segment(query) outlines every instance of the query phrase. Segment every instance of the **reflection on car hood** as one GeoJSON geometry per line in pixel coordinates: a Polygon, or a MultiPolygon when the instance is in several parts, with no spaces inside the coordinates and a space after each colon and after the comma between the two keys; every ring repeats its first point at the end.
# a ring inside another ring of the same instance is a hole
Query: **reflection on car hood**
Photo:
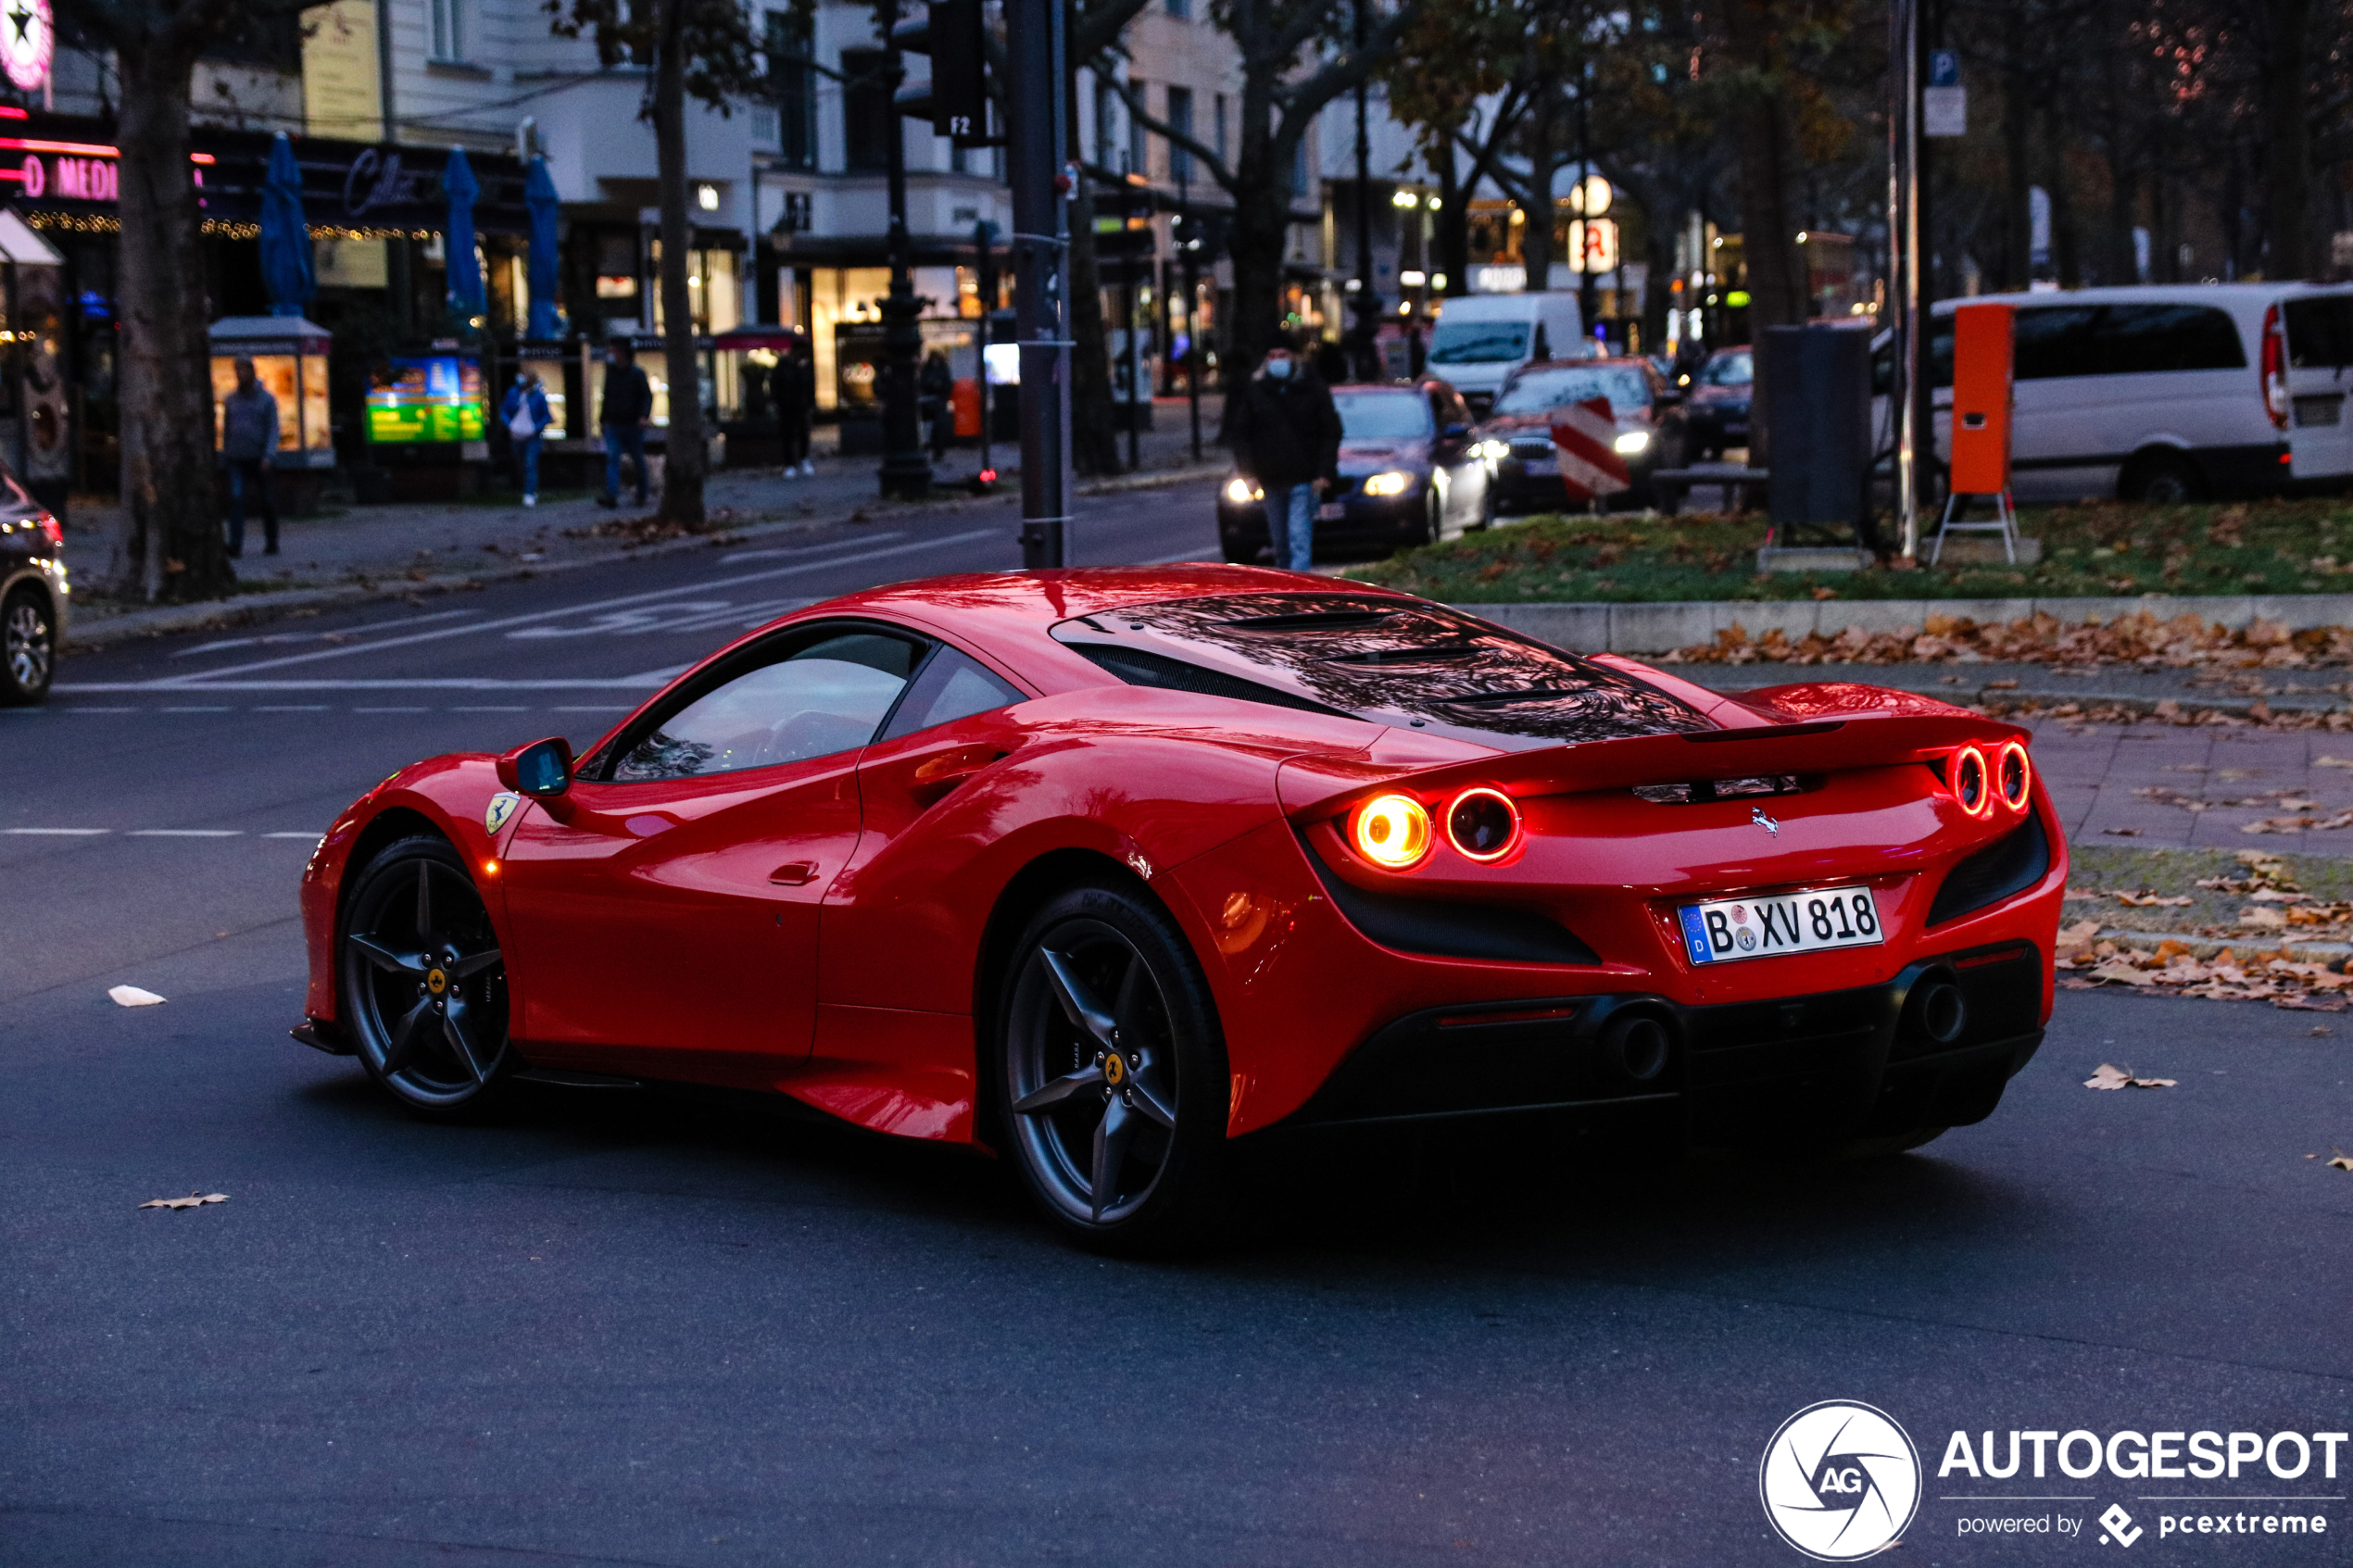
{"type": "Polygon", "coordinates": [[[1665,691],[1629,674],[1429,601],[1364,594],[1310,592],[1227,595],[1130,607],[1057,623],[1051,634],[1131,683],[1245,696],[1252,687],[1269,699],[1514,751],[1574,742],[1714,730],[1718,724],[1665,691]]]}
{"type": "Polygon", "coordinates": [[[1426,451],[1420,444],[1402,444],[1388,442],[1344,442],[1339,449],[1339,469],[1343,475],[1356,477],[1393,469],[1415,472],[1424,472],[1429,465],[1426,451]]]}
{"type": "MultiPolygon", "coordinates": [[[[1499,415],[1492,416],[1479,426],[1478,433],[1504,439],[1522,433],[1549,433],[1553,420],[1553,412],[1499,415]]],[[[1620,430],[1642,428],[1648,422],[1638,417],[1620,414],[1615,418],[1620,430]]]]}

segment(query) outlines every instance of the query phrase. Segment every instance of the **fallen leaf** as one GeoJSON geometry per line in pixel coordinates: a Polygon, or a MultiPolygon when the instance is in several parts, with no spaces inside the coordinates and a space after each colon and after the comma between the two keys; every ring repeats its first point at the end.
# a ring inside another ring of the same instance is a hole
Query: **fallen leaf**
{"type": "Polygon", "coordinates": [[[2117,892],[2111,895],[2123,904],[2132,907],[2175,907],[2187,906],[2194,901],[2190,896],[2166,897],[2154,894],[2136,894],[2122,892],[2117,892]]]}
{"type": "Polygon", "coordinates": [[[2353,1157],[2348,1157],[2341,1151],[2334,1151],[2334,1157],[2326,1163],[2331,1167],[2353,1173],[2353,1157]]]}
{"type": "Polygon", "coordinates": [[[2247,907],[2239,911],[2238,923],[2243,926],[2284,928],[2287,923],[2287,918],[2284,912],[2276,909],[2257,907],[2247,907]]]}
{"type": "Polygon", "coordinates": [[[2121,957],[2108,959],[2089,972],[2088,978],[2095,981],[2117,981],[2134,985],[2148,985],[2156,984],[2155,977],[2144,972],[2121,957]]]}
{"type": "Polygon", "coordinates": [[[2311,1026],[2309,1034],[2314,1036],[2324,1036],[2331,1034],[2330,1026],[2323,1024],[2311,1026]]]}
{"type": "Polygon", "coordinates": [[[136,1207],[144,1209],[186,1209],[224,1202],[227,1195],[220,1193],[202,1195],[193,1192],[188,1197],[150,1200],[136,1207]]]}
{"type": "Polygon", "coordinates": [[[2016,689],[2020,684],[2016,679],[2003,679],[1987,683],[1986,689],[1991,690],[2009,690],[2016,689]]]}
{"type": "Polygon", "coordinates": [[[2176,1080],[2135,1077],[2128,1069],[2120,1069],[2111,1064],[2103,1063],[2095,1072],[2093,1077],[2084,1081],[2084,1087],[2100,1090],[2115,1090],[2129,1087],[2153,1088],[2176,1086],[2176,1080]]]}
{"type": "Polygon", "coordinates": [[[2070,941],[2084,940],[2097,935],[2102,926],[2097,920],[2085,920],[2061,929],[2058,935],[2061,939],[2070,941]]]}
{"type": "Polygon", "coordinates": [[[2339,758],[2332,755],[2323,755],[2314,759],[2314,765],[2322,767],[2353,770],[2353,759],[2339,758]]]}
{"type": "Polygon", "coordinates": [[[2142,830],[2135,828],[2110,828],[2103,831],[2108,834],[2117,836],[2138,836],[2142,835],[2142,830]]]}
{"type": "Polygon", "coordinates": [[[133,985],[120,985],[109,989],[107,994],[117,1005],[127,1008],[145,1007],[161,1004],[166,1000],[164,997],[133,985]]]}

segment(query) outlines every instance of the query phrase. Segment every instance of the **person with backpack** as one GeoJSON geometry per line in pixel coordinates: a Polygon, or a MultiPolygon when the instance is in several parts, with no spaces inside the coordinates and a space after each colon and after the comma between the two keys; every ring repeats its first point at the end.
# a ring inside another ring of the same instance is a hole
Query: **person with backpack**
{"type": "Polygon", "coordinates": [[[527,370],[520,370],[502,405],[501,415],[511,437],[522,481],[523,507],[535,507],[541,448],[545,432],[552,423],[552,415],[539,374],[527,370]]]}
{"type": "Polygon", "coordinates": [[[1343,430],[1328,386],[1307,360],[1279,341],[1265,355],[1259,370],[1243,385],[1238,416],[1228,420],[1238,470],[1262,489],[1275,565],[1301,572],[1312,569],[1314,523],[1322,494],[1338,484],[1338,454],[1343,430]]]}

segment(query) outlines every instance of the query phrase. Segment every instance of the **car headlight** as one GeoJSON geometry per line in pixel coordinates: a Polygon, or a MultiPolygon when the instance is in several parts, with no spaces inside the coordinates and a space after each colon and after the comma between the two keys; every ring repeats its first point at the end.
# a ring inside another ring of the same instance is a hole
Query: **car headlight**
{"type": "Polygon", "coordinates": [[[1493,459],[1504,458],[1512,455],[1509,443],[1500,440],[1489,439],[1477,444],[1472,450],[1472,456],[1493,459]]]}
{"type": "Polygon", "coordinates": [[[1650,432],[1642,431],[1633,431],[1618,434],[1614,443],[1616,451],[1622,455],[1634,455],[1645,450],[1651,443],[1650,432]]]}
{"type": "Polygon", "coordinates": [[[1365,494],[1373,496],[1391,496],[1404,494],[1415,483],[1414,476],[1404,472],[1393,470],[1376,474],[1365,480],[1363,486],[1365,494]]]}
{"type": "Polygon", "coordinates": [[[1264,497],[1263,489],[1246,479],[1239,476],[1229,481],[1225,492],[1227,498],[1234,504],[1240,505],[1262,501],[1264,497]]]}

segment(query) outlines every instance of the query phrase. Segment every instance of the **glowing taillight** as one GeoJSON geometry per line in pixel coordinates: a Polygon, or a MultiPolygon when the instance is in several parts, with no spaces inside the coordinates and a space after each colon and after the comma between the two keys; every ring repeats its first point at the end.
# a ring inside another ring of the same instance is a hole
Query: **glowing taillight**
{"type": "Polygon", "coordinates": [[[2279,306],[2268,307],[2263,323],[2260,352],[2261,392],[2267,414],[2276,428],[2285,431],[2289,425],[2291,406],[2286,378],[2285,353],[2279,306]]]}
{"type": "Polygon", "coordinates": [[[1491,862],[1504,859],[1517,847],[1521,829],[1519,813],[1510,798],[1491,788],[1477,787],[1462,792],[1448,808],[1446,824],[1449,840],[1457,851],[1474,861],[1491,862]]]}
{"type": "Polygon", "coordinates": [[[2008,741],[2001,746],[1995,767],[1995,785],[2003,803],[2013,810],[2021,811],[2027,809],[2032,789],[2032,766],[2025,745],[2017,741],[2008,741]]]}
{"type": "Polygon", "coordinates": [[[36,525],[42,536],[51,548],[61,547],[63,541],[63,527],[54,516],[45,513],[38,519],[36,525]]]}
{"type": "Polygon", "coordinates": [[[1952,797],[1964,810],[1973,816],[1983,816],[1992,812],[1994,794],[1986,759],[1982,751],[1973,745],[1962,747],[1955,753],[1948,767],[1947,783],[1952,797]]]}
{"type": "Polygon", "coordinates": [[[1368,860],[1387,869],[1403,869],[1419,862],[1428,851],[1433,834],[1428,812],[1418,801],[1402,795],[1378,796],[1359,808],[1351,820],[1349,834],[1353,847],[1368,860]]]}

